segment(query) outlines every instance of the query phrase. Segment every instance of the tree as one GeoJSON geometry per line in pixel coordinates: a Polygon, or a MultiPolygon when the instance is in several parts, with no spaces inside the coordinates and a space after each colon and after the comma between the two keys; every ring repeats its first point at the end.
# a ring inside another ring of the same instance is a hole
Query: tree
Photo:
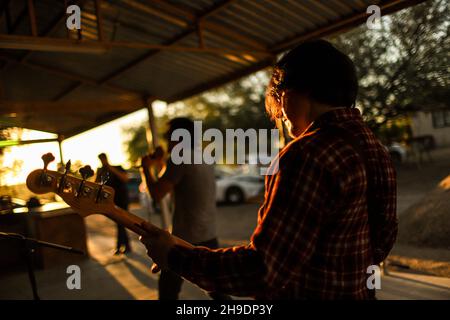
{"type": "MultiPolygon", "coordinates": [[[[125,142],[125,147],[127,151],[129,160],[132,164],[136,164],[140,158],[149,153],[149,146],[147,140],[148,121],[139,124],[128,127],[122,129],[128,137],[125,142]]],[[[156,120],[158,132],[158,136],[163,136],[166,129],[165,125],[169,118],[165,115],[164,115],[157,118],[156,120]]],[[[159,144],[166,148],[166,142],[163,140],[159,144]]]]}
{"type": "MultiPolygon", "coordinates": [[[[450,96],[449,85],[450,19],[449,6],[446,0],[431,0],[383,18],[382,30],[371,30],[364,24],[348,32],[328,39],[353,59],[358,73],[360,87],[356,105],[361,108],[365,119],[375,132],[381,135],[391,132],[398,134],[405,134],[406,129],[393,127],[392,131],[385,128],[388,122],[406,116],[412,111],[447,107],[450,96]]],[[[194,119],[202,119],[205,127],[226,128],[274,128],[264,111],[264,94],[271,70],[264,70],[219,88],[168,106],[167,114],[169,118],[177,116],[189,116],[194,119]]],[[[129,142],[138,146],[145,134],[138,130],[129,142]]],[[[408,124],[403,118],[400,125],[408,124]]]]}
{"type": "Polygon", "coordinates": [[[148,149],[148,144],[146,138],[146,127],[143,122],[139,126],[126,128],[125,131],[129,134],[129,138],[126,142],[126,149],[128,153],[129,161],[133,164],[137,163],[138,160],[143,156],[148,153],[149,147],[148,149]]]}
{"type": "MultiPolygon", "coordinates": [[[[4,180],[5,175],[10,172],[15,173],[19,171],[23,163],[23,161],[19,159],[15,159],[10,167],[6,167],[3,162],[4,160],[3,158],[5,150],[4,148],[0,148],[0,186],[6,184],[4,180]]],[[[10,140],[14,139],[19,141],[22,134],[22,129],[18,128],[6,127],[0,127],[0,141],[10,140]]]]}
{"type": "Polygon", "coordinates": [[[168,106],[168,114],[171,116],[187,116],[193,119],[201,119],[205,128],[217,128],[222,130],[240,128],[244,129],[253,128],[272,128],[275,126],[270,121],[264,110],[265,88],[270,75],[268,70],[263,70],[250,76],[205,93],[168,106]]]}
{"type": "MultiPolygon", "coordinates": [[[[274,124],[270,122],[269,118],[264,111],[265,83],[267,83],[269,78],[269,73],[266,69],[255,74],[238,81],[233,82],[224,86],[179,102],[168,105],[166,115],[157,118],[158,130],[158,134],[163,135],[166,129],[165,125],[171,118],[185,116],[195,120],[202,120],[203,131],[209,128],[217,128],[225,133],[225,129],[241,128],[245,130],[251,128],[274,128],[274,124]]],[[[146,131],[148,127],[144,122],[140,125],[123,129],[129,137],[125,143],[129,156],[130,163],[136,163],[142,156],[148,152],[148,146],[146,138],[146,131]]]]}
{"type": "Polygon", "coordinates": [[[408,113],[412,111],[446,107],[450,97],[448,88],[449,84],[449,36],[450,16],[448,3],[444,0],[433,0],[413,7],[383,18],[382,30],[371,30],[363,25],[349,32],[330,39],[353,59],[359,76],[360,87],[357,104],[363,110],[363,114],[366,120],[372,128],[376,129],[383,125],[389,120],[408,113]]]}

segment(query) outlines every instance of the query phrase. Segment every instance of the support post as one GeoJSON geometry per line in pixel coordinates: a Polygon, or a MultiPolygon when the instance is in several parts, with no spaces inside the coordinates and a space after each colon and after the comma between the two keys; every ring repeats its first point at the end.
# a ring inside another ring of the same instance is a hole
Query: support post
{"type": "Polygon", "coordinates": [[[28,0],[28,8],[30,27],[32,36],[37,37],[38,35],[38,31],[36,19],[35,9],[34,4],[34,0],[28,0]]]}
{"type": "Polygon", "coordinates": [[[96,21],[97,23],[98,41],[102,42],[104,39],[103,24],[102,20],[102,16],[100,0],[95,0],[94,2],[96,15],[97,19],[96,21]]]}
{"type": "MultiPolygon", "coordinates": [[[[149,147],[149,151],[152,152],[159,144],[159,138],[157,133],[157,129],[154,117],[153,109],[152,104],[152,100],[147,98],[146,97],[145,101],[148,113],[149,125],[149,130],[147,130],[147,140],[149,147]]],[[[169,195],[167,195],[160,201],[159,205],[161,210],[161,219],[163,229],[169,230],[171,226],[170,220],[169,203],[169,195]]]]}
{"type": "Polygon", "coordinates": [[[58,135],[58,144],[59,148],[60,162],[61,168],[64,168],[64,162],[62,148],[62,141],[64,140],[64,136],[60,135],[58,135]]]}
{"type": "Polygon", "coordinates": [[[159,145],[159,138],[157,134],[157,130],[153,111],[152,102],[150,99],[146,99],[146,105],[148,114],[149,124],[149,128],[150,130],[147,135],[148,140],[149,144],[149,148],[150,146],[152,151],[153,150],[159,145]]]}
{"type": "Polygon", "coordinates": [[[203,31],[202,27],[201,22],[198,22],[197,25],[197,32],[199,43],[199,48],[203,48],[202,49],[205,47],[204,42],[203,31]]]}

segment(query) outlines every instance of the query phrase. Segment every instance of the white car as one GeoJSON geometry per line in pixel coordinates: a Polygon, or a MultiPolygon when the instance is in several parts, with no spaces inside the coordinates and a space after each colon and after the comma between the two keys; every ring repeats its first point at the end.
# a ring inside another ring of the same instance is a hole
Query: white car
{"type": "Polygon", "coordinates": [[[407,150],[402,144],[395,142],[394,142],[387,146],[386,147],[392,159],[395,163],[400,163],[405,162],[405,161],[407,157],[407,150]]]}
{"type": "Polygon", "coordinates": [[[237,204],[242,203],[253,197],[255,197],[262,193],[264,189],[264,177],[257,175],[236,175],[232,176],[216,176],[216,202],[226,202],[232,204],[237,204]]]}

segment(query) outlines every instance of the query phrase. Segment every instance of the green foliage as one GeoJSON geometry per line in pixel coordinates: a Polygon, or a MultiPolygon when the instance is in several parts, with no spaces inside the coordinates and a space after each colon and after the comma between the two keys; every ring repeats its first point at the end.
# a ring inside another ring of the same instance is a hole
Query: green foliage
{"type": "Polygon", "coordinates": [[[182,102],[172,104],[168,106],[167,112],[169,116],[187,116],[195,120],[202,120],[205,128],[217,128],[223,130],[227,128],[233,129],[238,128],[246,129],[251,128],[273,128],[274,126],[265,113],[264,103],[265,91],[265,86],[269,79],[269,70],[264,70],[245,78],[231,83],[224,86],[186,100],[182,102]]]}
{"type": "Polygon", "coordinates": [[[141,157],[147,153],[149,149],[148,144],[146,140],[146,128],[143,123],[137,127],[126,128],[126,131],[130,134],[130,138],[126,144],[127,151],[129,155],[129,161],[132,163],[136,163],[141,157]]]}
{"type": "Polygon", "coordinates": [[[449,6],[446,0],[433,0],[413,7],[383,18],[383,25],[381,30],[370,30],[364,25],[332,39],[335,44],[352,58],[356,66],[360,83],[358,102],[366,119],[373,128],[377,128],[389,120],[416,110],[424,110],[447,106],[450,97],[448,87],[450,82],[449,75],[449,58],[450,40],[449,36],[450,18],[449,6]]]}
{"type": "MultiPolygon", "coordinates": [[[[447,107],[450,99],[449,82],[449,45],[450,9],[446,0],[431,0],[383,18],[382,30],[369,30],[365,24],[348,32],[329,39],[339,48],[348,54],[354,60],[361,85],[356,105],[361,108],[366,121],[385,140],[400,140],[410,135],[409,122],[402,121],[411,111],[447,107]]],[[[227,128],[273,128],[274,124],[270,122],[265,112],[264,105],[265,88],[269,80],[270,70],[263,70],[248,77],[183,101],[169,105],[167,109],[167,117],[185,116],[203,121],[204,129],[213,127],[223,130],[227,128]]],[[[130,128],[131,137],[128,148],[132,161],[144,153],[146,147],[145,140],[145,130],[141,128],[130,128]]]]}
{"type": "MultiPolygon", "coordinates": [[[[0,148],[0,185],[5,184],[4,177],[8,172],[19,172],[22,165],[24,160],[16,159],[14,160],[11,167],[5,167],[3,163],[3,159],[4,153],[6,148],[0,148]]],[[[4,141],[13,139],[15,140],[19,140],[22,133],[22,129],[18,128],[8,127],[0,127],[0,141],[4,141]]]]}
{"type": "Polygon", "coordinates": [[[375,129],[375,133],[377,136],[385,145],[389,145],[392,141],[401,142],[407,142],[412,135],[409,117],[404,117],[400,116],[395,119],[389,120],[383,124],[376,127],[375,129]]]}
{"type": "MultiPolygon", "coordinates": [[[[128,136],[128,138],[125,143],[125,147],[128,153],[129,161],[133,164],[137,164],[139,159],[143,156],[149,153],[149,145],[147,141],[148,122],[146,121],[134,126],[123,128],[124,133],[128,136]]],[[[169,119],[166,115],[161,117],[156,118],[156,123],[158,131],[158,136],[161,137],[163,136],[166,130],[166,125],[169,119]]],[[[165,148],[167,143],[162,139],[159,144],[165,148]]]]}

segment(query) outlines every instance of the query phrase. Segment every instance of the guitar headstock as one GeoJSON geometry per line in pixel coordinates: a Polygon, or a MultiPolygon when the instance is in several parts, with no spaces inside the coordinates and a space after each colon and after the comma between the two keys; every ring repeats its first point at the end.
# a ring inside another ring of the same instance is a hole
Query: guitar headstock
{"type": "Polygon", "coordinates": [[[103,184],[107,181],[104,181],[100,184],[85,180],[94,174],[92,170],[88,165],[79,170],[82,175],[82,179],[68,174],[70,167],[70,161],[66,166],[65,173],[47,170],[47,166],[51,158],[48,154],[43,156],[44,164],[44,169],[37,169],[30,173],[27,178],[26,183],[29,190],[37,194],[54,193],[58,194],[67,204],[76,210],[80,215],[85,216],[97,213],[107,215],[114,207],[114,189],[103,184]]]}

